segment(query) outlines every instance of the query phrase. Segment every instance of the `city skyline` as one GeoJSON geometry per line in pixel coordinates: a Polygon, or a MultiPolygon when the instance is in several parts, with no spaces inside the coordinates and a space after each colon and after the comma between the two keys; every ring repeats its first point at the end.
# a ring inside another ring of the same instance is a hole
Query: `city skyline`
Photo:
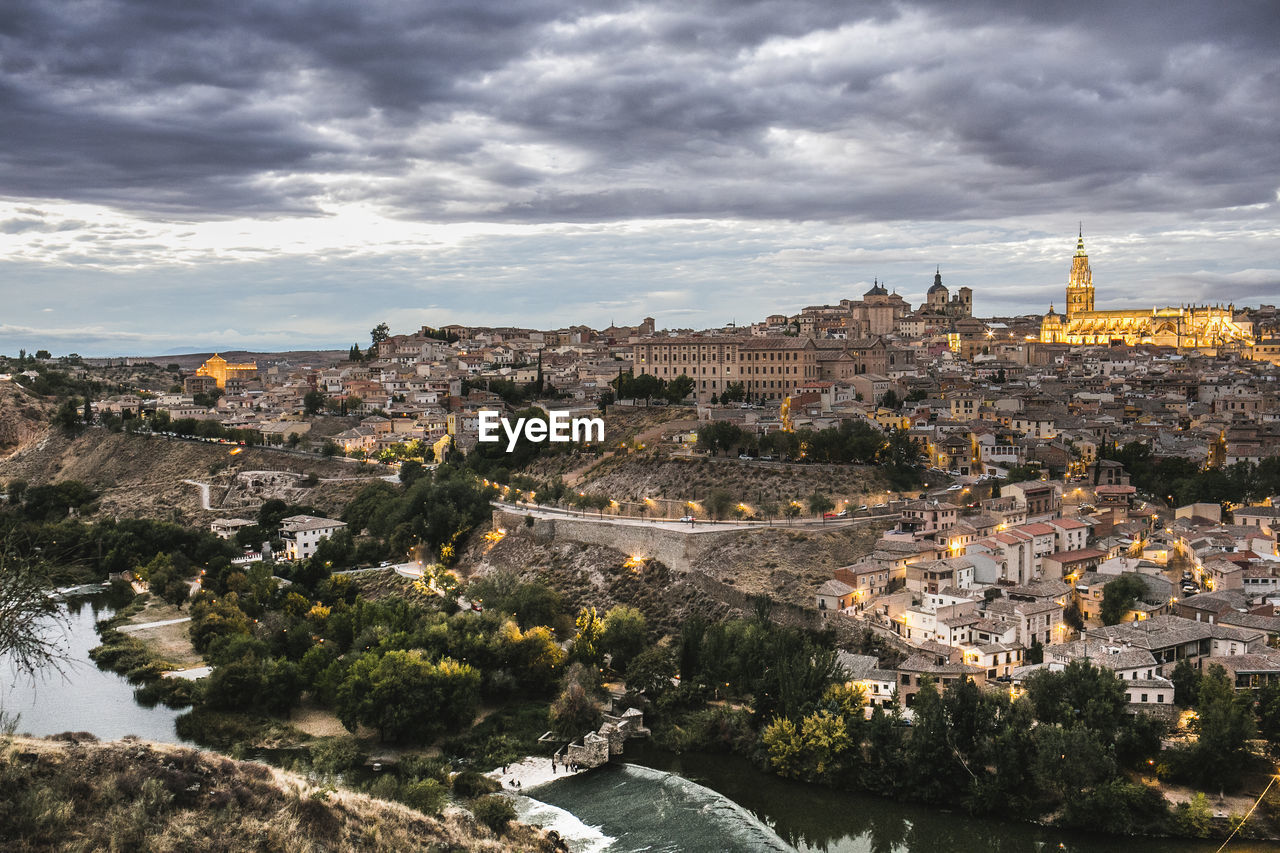
{"type": "Polygon", "coordinates": [[[1280,119],[1275,17],[1262,7],[1208,8],[1196,3],[1025,9],[1015,4],[872,3],[855,12],[819,4],[668,4],[424,7],[392,2],[358,9],[322,5],[171,10],[167,4],[102,4],[91,14],[26,2],[0,11],[0,141],[0,272],[7,284],[0,345],[96,355],[349,346],[383,319],[399,330],[448,323],[550,327],[657,319],[659,327],[710,327],[858,296],[877,278],[918,305],[939,265],[947,287],[971,286],[978,316],[1042,313],[1060,300],[1080,219],[1106,307],[1279,301],[1280,155],[1273,143],[1280,119]]]}

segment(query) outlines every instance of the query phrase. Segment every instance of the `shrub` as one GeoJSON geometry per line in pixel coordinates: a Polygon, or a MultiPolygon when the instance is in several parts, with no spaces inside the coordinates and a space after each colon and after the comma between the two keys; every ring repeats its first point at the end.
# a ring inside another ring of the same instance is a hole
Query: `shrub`
{"type": "Polygon", "coordinates": [[[447,799],[447,790],[445,786],[435,779],[426,779],[419,781],[409,782],[402,785],[398,796],[399,800],[410,807],[429,815],[437,815],[442,811],[447,799]]]}
{"type": "Polygon", "coordinates": [[[477,820],[497,834],[503,833],[510,822],[515,819],[516,815],[515,809],[508,798],[499,794],[491,794],[476,800],[472,805],[472,810],[477,820]]]}
{"type": "Polygon", "coordinates": [[[354,768],[360,762],[360,752],[354,738],[338,736],[321,738],[310,746],[310,758],[312,767],[315,772],[326,775],[334,775],[344,773],[354,768]]]}
{"type": "Polygon", "coordinates": [[[454,794],[462,798],[471,799],[494,793],[500,789],[500,783],[474,770],[467,770],[457,774],[453,777],[452,784],[454,794]]]}

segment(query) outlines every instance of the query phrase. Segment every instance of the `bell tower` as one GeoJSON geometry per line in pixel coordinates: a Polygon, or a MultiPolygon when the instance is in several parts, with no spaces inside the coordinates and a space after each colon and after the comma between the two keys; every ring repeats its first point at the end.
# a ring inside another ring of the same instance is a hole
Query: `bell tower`
{"type": "Polygon", "coordinates": [[[1066,292],[1066,318],[1069,322],[1078,312],[1090,312],[1094,310],[1094,290],[1088,258],[1084,246],[1081,225],[1066,292]]]}

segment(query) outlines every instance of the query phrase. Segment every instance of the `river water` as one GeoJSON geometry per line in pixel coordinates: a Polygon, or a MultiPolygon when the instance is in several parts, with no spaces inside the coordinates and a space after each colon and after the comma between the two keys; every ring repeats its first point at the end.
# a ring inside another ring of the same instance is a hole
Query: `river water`
{"type": "Polygon", "coordinates": [[[100,644],[95,628],[96,621],[107,618],[115,612],[106,592],[72,599],[61,606],[67,619],[64,647],[68,654],[61,673],[45,672],[32,679],[16,675],[8,661],[0,660],[0,709],[9,715],[20,715],[17,732],[40,736],[70,731],[88,731],[107,741],[132,734],[148,740],[172,743],[184,743],[176,734],[174,722],[181,712],[158,705],[151,709],[139,705],[133,698],[134,689],[123,676],[98,669],[88,655],[89,650],[100,644]]]}
{"type": "MultiPolygon", "coordinates": [[[[998,853],[1214,853],[1218,843],[1116,838],[1059,832],[1035,826],[979,819],[787,781],[759,771],[739,756],[672,755],[634,741],[627,745],[626,762],[549,783],[516,800],[520,818],[558,830],[576,853],[701,853],[708,851],[738,853],[933,853],[937,851],[994,851],[998,853]]],[[[21,714],[18,731],[40,736],[68,731],[88,731],[107,741],[131,734],[150,740],[181,744],[173,724],[180,712],[161,707],[145,708],[134,702],[132,686],[121,676],[96,669],[87,652],[99,643],[94,622],[114,613],[105,593],[76,599],[63,605],[68,619],[66,678],[54,674],[34,681],[13,678],[8,664],[1,662],[0,710],[21,714]]],[[[1233,841],[1230,853],[1259,853],[1277,846],[1233,841]]]]}
{"type": "MultiPolygon", "coordinates": [[[[1027,824],[973,818],[879,798],[863,796],[792,782],[759,771],[738,756],[674,755],[633,742],[627,745],[627,761],[532,788],[518,810],[522,817],[560,831],[576,853],[666,853],[706,851],[797,851],[801,853],[933,853],[937,851],[992,851],[996,853],[1214,853],[1221,843],[1122,838],[1059,831],[1027,824]]],[[[1228,849],[1234,853],[1276,852],[1278,845],[1233,841],[1228,849]]]]}

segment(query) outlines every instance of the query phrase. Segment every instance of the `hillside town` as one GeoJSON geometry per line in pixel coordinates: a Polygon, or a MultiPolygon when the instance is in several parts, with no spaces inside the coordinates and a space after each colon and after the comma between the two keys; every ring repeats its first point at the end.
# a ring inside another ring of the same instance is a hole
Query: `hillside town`
{"type": "MultiPolygon", "coordinates": [[[[215,538],[226,559],[216,577],[180,578],[148,564],[110,573],[134,591],[212,607],[228,589],[247,595],[251,576],[264,599],[291,600],[288,619],[310,620],[299,641],[320,638],[329,604],[308,604],[294,589],[339,589],[356,576],[401,584],[481,619],[505,574],[582,605],[576,620],[557,621],[558,655],[576,654],[606,576],[612,585],[604,601],[666,631],[662,656],[708,613],[741,625],[754,608],[777,631],[835,644],[832,672],[859,721],[906,726],[954,693],[1013,708],[1024,695],[1050,720],[1044,685],[1105,670],[1134,730],[1180,756],[1196,727],[1197,685],[1222,683],[1237,698],[1280,689],[1280,319],[1274,306],[1094,312],[1091,273],[1081,237],[1068,286],[1068,314],[977,319],[971,287],[950,291],[938,271],[918,308],[877,280],[862,297],[714,329],[659,329],[653,317],[629,327],[538,329],[444,325],[401,334],[380,323],[367,346],[339,352],[198,354],[162,366],[157,359],[55,357],[44,351],[5,360],[15,402],[45,397],[46,415],[77,457],[93,435],[209,452],[207,472],[189,471],[172,488],[200,492],[200,509],[163,510],[215,538]],[[482,424],[494,415],[545,418],[552,412],[604,419],[605,436],[554,449],[514,438],[506,448],[482,444],[482,424]],[[414,517],[442,513],[429,529],[414,517]]],[[[652,696],[688,685],[702,701],[717,701],[721,689],[758,702],[764,686],[742,687],[715,656],[686,671],[648,679],[648,697],[635,697],[640,674],[613,663],[613,696],[653,709],[652,696]]],[[[578,769],[609,763],[622,746],[567,726],[534,742],[557,743],[578,769]]],[[[7,505],[14,513],[43,513],[19,473],[62,470],[24,461],[42,454],[43,438],[9,456],[7,505]]],[[[66,499],[69,518],[119,485],[99,476],[66,499]]],[[[116,567],[124,557],[113,551],[97,562],[116,567]]]]}
{"type": "MultiPolygon", "coordinates": [[[[446,325],[397,335],[380,325],[367,352],[354,345],[344,359],[231,363],[216,353],[169,390],[93,401],[94,417],[149,418],[198,438],[207,424],[268,444],[393,464],[474,450],[480,411],[540,404],[586,413],[680,403],[682,415],[656,446],[693,456],[716,451],[696,444],[700,427],[731,424],[730,457],[743,466],[804,464],[812,449],[770,439],[854,422],[913,439],[925,488],[896,491],[875,508],[839,499],[826,514],[835,519],[874,516],[888,526],[870,551],[811,592],[820,616],[869,627],[891,642],[902,658],[889,670],[873,659],[848,658],[870,702],[910,708],[923,675],[946,685],[965,678],[1017,691],[1028,674],[1084,658],[1123,677],[1134,710],[1172,715],[1175,668],[1221,664],[1241,690],[1280,679],[1280,550],[1277,545],[1280,479],[1232,487],[1231,474],[1273,465],[1280,429],[1280,320],[1273,305],[1231,311],[1231,339],[1188,339],[1178,345],[1117,338],[1091,344],[1062,342],[1059,316],[975,319],[971,287],[950,291],[937,271],[925,302],[915,308],[878,281],[861,297],[713,330],[659,330],[651,317],[634,326],[543,330],[446,325]],[[1172,466],[1189,474],[1178,495],[1151,471],[1172,466]],[[313,423],[330,414],[347,415],[337,432],[312,433],[313,423]]],[[[322,539],[346,526],[339,520],[301,516],[285,519],[277,535],[289,560],[309,557],[322,539]]],[[[1092,311],[1092,279],[1081,238],[1072,264],[1067,304],[1092,311]]],[[[227,538],[251,520],[220,517],[212,529],[227,538]]],[[[636,514],[612,500],[610,514],[636,514]]],[[[668,515],[693,512],[677,500],[668,515]]],[[[743,504],[738,518],[761,519],[743,504]]]]}

